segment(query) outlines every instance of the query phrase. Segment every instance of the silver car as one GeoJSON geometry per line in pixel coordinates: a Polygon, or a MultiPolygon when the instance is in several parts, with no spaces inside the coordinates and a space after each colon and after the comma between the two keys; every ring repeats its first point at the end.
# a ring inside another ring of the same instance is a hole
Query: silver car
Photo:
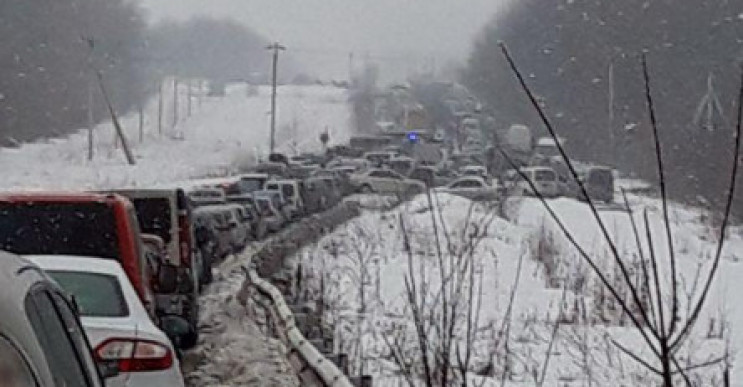
{"type": "Polygon", "coordinates": [[[101,365],[100,370],[92,355],[90,344],[82,328],[74,306],[69,301],[66,294],[37,266],[25,259],[5,252],[0,252],[0,281],[3,285],[3,290],[0,294],[0,364],[2,386],[79,386],[102,387],[101,373],[106,377],[116,376],[117,370],[101,365]]]}

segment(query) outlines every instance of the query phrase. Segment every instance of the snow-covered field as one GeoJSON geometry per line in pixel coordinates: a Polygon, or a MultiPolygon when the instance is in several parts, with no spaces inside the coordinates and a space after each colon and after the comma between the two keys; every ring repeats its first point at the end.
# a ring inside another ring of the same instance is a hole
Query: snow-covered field
{"type": "MultiPolygon", "coordinates": [[[[270,87],[259,87],[257,96],[248,97],[244,85],[229,86],[227,97],[203,97],[200,107],[197,98],[193,97],[191,117],[186,117],[186,88],[180,88],[179,122],[173,127],[173,111],[172,90],[165,90],[165,106],[162,137],[157,131],[157,100],[153,101],[145,108],[145,131],[143,141],[139,142],[138,119],[137,114],[130,114],[120,119],[136,158],[137,166],[127,166],[122,150],[115,147],[113,126],[109,123],[100,124],[94,129],[95,153],[93,162],[87,161],[87,132],[82,130],[65,138],[26,144],[17,149],[0,149],[0,163],[3,167],[3,177],[0,181],[0,189],[35,188],[76,189],[159,185],[228,171],[238,166],[254,163],[256,156],[266,155],[269,142],[270,87]]],[[[293,148],[304,150],[318,150],[321,146],[319,135],[327,128],[330,133],[330,143],[345,143],[349,137],[350,113],[346,90],[321,86],[280,86],[278,96],[277,143],[279,151],[289,151],[293,148]],[[298,138],[296,145],[288,138],[298,138]]]]}
{"type": "MultiPolygon", "coordinates": [[[[442,315],[441,266],[449,292],[449,307],[459,300],[454,335],[463,355],[469,341],[472,349],[469,378],[500,386],[504,368],[510,369],[507,385],[649,385],[650,375],[610,342],[615,340],[652,362],[640,337],[615,305],[536,199],[518,199],[508,204],[509,220],[498,217],[495,209],[441,193],[435,197],[433,214],[424,195],[390,212],[368,211],[297,256],[318,290],[323,288],[328,317],[337,323],[337,340],[342,349],[351,354],[352,366],[374,374],[377,385],[396,385],[404,380],[394,355],[408,368],[421,372],[419,344],[405,282],[415,285],[417,312],[434,320],[425,322],[432,351],[439,345],[442,315]],[[436,221],[442,254],[437,253],[433,217],[436,221]],[[480,379],[475,373],[492,376],[480,379]],[[545,374],[546,353],[550,354],[545,374]]],[[[678,354],[682,366],[710,361],[723,354],[729,342],[734,383],[743,379],[743,361],[736,360],[736,350],[743,347],[743,311],[734,304],[741,290],[743,241],[734,229],[725,248],[718,278],[692,337],[678,354]]],[[[676,255],[679,264],[681,319],[688,315],[688,295],[697,296],[714,252],[717,231],[703,212],[675,205],[670,209],[676,255]],[[695,276],[701,267],[702,278],[695,276]]],[[[587,205],[565,198],[548,201],[581,245],[596,259],[614,284],[620,281],[605,244],[587,205]]],[[[600,212],[624,261],[629,263],[634,276],[639,275],[636,244],[627,212],[613,210],[600,212]]],[[[631,205],[643,236],[642,211],[647,209],[659,261],[668,262],[659,200],[631,196],[631,205]]],[[[721,364],[689,372],[704,385],[720,384],[721,364]]],[[[669,271],[667,265],[661,266],[661,277],[669,271]]],[[[456,350],[452,347],[452,359],[457,359],[456,350]]],[[[647,245],[643,242],[644,253],[648,256],[647,245]]]]}

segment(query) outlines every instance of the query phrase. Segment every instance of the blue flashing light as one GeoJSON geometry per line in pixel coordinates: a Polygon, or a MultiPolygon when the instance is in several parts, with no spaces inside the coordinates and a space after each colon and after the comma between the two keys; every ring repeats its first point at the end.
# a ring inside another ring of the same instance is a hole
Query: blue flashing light
{"type": "Polygon", "coordinates": [[[409,132],[407,135],[407,139],[412,143],[417,143],[419,139],[419,136],[417,132],[409,132]]]}

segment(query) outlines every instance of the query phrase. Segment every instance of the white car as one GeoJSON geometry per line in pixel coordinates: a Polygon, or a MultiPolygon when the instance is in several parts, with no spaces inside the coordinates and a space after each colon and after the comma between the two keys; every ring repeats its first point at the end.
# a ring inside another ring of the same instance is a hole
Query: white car
{"type": "Polygon", "coordinates": [[[118,262],[108,259],[94,259],[89,257],[59,256],[51,256],[26,256],[39,266],[67,292],[73,297],[79,308],[83,327],[99,362],[114,363],[120,372],[116,377],[107,380],[107,387],[122,386],[132,387],[167,386],[184,386],[179,362],[169,337],[151,321],[135,290],[118,262]]]}
{"type": "MultiPolygon", "coordinates": [[[[557,173],[551,168],[547,167],[531,167],[522,169],[522,171],[534,185],[540,194],[545,197],[556,197],[563,194],[562,184],[559,180],[557,173]]],[[[516,194],[528,196],[535,195],[528,183],[519,177],[516,186],[516,194]]]]}
{"type": "Polygon", "coordinates": [[[498,197],[498,191],[497,187],[490,184],[484,179],[482,177],[474,176],[464,176],[452,182],[448,186],[437,189],[438,192],[444,192],[465,197],[474,200],[496,200],[498,197]]]}
{"type": "Polygon", "coordinates": [[[368,193],[373,192],[382,193],[405,194],[412,194],[424,192],[426,188],[425,184],[420,181],[408,178],[392,170],[380,169],[372,169],[364,172],[350,175],[350,182],[359,191],[368,193]]]}
{"type": "Polygon", "coordinates": [[[483,166],[479,165],[468,165],[460,168],[460,173],[464,176],[476,176],[484,178],[488,176],[487,168],[483,166]]]}

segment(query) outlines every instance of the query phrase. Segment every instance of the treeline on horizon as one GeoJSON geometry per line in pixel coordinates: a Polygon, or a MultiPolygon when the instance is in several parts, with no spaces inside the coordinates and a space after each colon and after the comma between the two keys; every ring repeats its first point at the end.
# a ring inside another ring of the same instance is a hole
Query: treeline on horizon
{"type": "MultiPolygon", "coordinates": [[[[102,74],[116,109],[120,114],[134,109],[158,89],[160,80],[166,76],[224,80],[249,79],[263,82],[270,60],[264,49],[267,40],[243,25],[232,21],[201,17],[182,22],[165,21],[151,26],[146,21],[146,15],[134,2],[127,0],[64,0],[45,2],[22,0],[5,0],[0,3],[0,94],[0,146],[11,146],[41,138],[62,136],[88,125],[89,87],[97,71],[102,74]]],[[[96,122],[109,118],[97,85],[94,83],[94,118],[96,122]]]]}

